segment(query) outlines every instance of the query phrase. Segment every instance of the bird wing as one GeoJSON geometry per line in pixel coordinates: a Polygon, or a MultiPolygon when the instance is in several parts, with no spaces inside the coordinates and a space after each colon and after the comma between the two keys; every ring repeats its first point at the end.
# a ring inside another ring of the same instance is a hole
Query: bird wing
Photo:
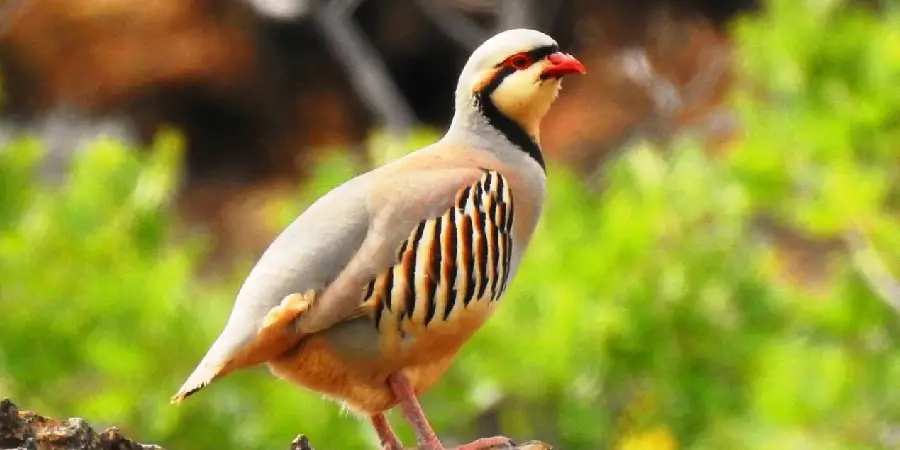
{"type": "Polygon", "coordinates": [[[366,237],[358,251],[335,280],[316,300],[314,305],[297,318],[295,325],[296,330],[303,335],[321,331],[349,317],[359,309],[363,289],[370,281],[398,262],[398,250],[421,222],[441,216],[452,207],[460,192],[478,182],[485,170],[474,168],[454,168],[456,169],[428,170],[406,176],[399,180],[391,180],[389,184],[375,189],[374,207],[366,237]]]}
{"type": "Polygon", "coordinates": [[[453,204],[460,191],[478,181],[484,171],[476,167],[441,168],[432,160],[429,164],[403,164],[389,165],[348,181],[319,199],[277,237],[256,264],[241,289],[225,328],[197,367],[172,400],[176,403],[229,372],[274,358],[295,345],[303,336],[325,329],[355,313],[361,301],[362,290],[369,281],[396,262],[398,248],[420,222],[440,215],[453,204]],[[283,326],[293,321],[294,327],[283,326]]]}

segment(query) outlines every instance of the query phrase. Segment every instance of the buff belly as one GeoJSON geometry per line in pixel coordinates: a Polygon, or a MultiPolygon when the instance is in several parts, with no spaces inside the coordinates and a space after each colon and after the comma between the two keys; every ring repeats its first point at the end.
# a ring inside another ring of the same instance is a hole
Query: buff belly
{"type": "Polygon", "coordinates": [[[396,327],[394,332],[376,329],[369,317],[355,319],[304,339],[296,346],[278,358],[268,362],[271,372],[277,376],[324,395],[359,413],[371,414],[387,410],[397,405],[397,400],[387,385],[387,377],[393,373],[402,371],[418,396],[434,385],[451,365],[462,346],[489,316],[492,302],[473,302],[469,311],[453,323],[437,322],[426,328],[407,333],[396,327]]]}

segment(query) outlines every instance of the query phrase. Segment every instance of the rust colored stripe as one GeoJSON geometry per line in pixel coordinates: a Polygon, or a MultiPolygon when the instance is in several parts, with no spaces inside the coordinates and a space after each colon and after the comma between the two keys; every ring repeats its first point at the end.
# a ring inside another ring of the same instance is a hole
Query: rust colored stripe
{"type": "Polygon", "coordinates": [[[475,274],[473,248],[473,232],[472,217],[468,215],[463,215],[460,228],[460,235],[461,241],[460,252],[462,253],[463,265],[461,275],[466,285],[463,301],[466,307],[473,298],[475,286],[475,274]]]}
{"type": "Polygon", "coordinates": [[[392,302],[400,313],[401,318],[410,304],[410,298],[413,294],[410,290],[410,277],[413,272],[415,261],[415,252],[407,250],[404,254],[400,262],[396,267],[397,272],[395,275],[395,283],[398,287],[392,300],[392,302]]]}
{"type": "Polygon", "coordinates": [[[376,328],[380,329],[381,325],[381,319],[383,315],[384,310],[383,305],[381,299],[377,299],[374,304],[375,316],[374,320],[376,328]]]}
{"type": "Polygon", "coordinates": [[[398,252],[397,260],[402,260],[403,256],[407,249],[409,244],[409,239],[405,240],[404,240],[398,252]]]}
{"type": "Polygon", "coordinates": [[[476,218],[474,223],[475,249],[475,259],[478,265],[478,276],[475,278],[478,285],[477,295],[476,299],[481,299],[484,295],[488,283],[487,270],[488,257],[487,252],[486,214],[478,208],[475,212],[476,218]]]}
{"type": "Polygon", "coordinates": [[[498,212],[496,220],[497,220],[498,227],[503,233],[507,232],[507,205],[505,202],[501,202],[498,207],[498,212]]]}
{"type": "Polygon", "coordinates": [[[384,302],[388,304],[388,308],[392,297],[392,293],[394,281],[394,272],[393,268],[391,268],[385,272],[384,281],[382,295],[384,302]]]}
{"type": "Polygon", "coordinates": [[[509,274],[513,241],[510,233],[503,236],[505,240],[504,259],[504,270],[501,288],[501,293],[505,292],[508,282],[508,278],[509,274]]]}
{"type": "Polygon", "coordinates": [[[409,264],[404,264],[405,276],[408,288],[408,294],[405,299],[406,303],[404,313],[407,317],[412,317],[416,306],[416,297],[415,270],[417,262],[418,250],[425,229],[426,221],[421,221],[416,230],[412,240],[412,248],[410,253],[409,264]]]}
{"type": "Polygon", "coordinates": [[[482,183],[477,183],[474,190],[473,201],[475,209],[480,209],[483,204],[483,196],[484,192],[482,183]]]}
{"type": "Polygon", "coordinates": [[[509,205],[505,230],[506,247],[504,250],[504,272],[501,289],[501,293],[505,292],[508,285],[508,281],[511,262],[511,258],[512,248],[514,243],[513,238],[514,202],[513,204],[511,192],[508,204],[509,205]]]}
{"type": "Polygon", "coordinates": [[[433,237],[428,244],[429,258],[427,268],[428,278],[433,280],[437,283],[440,279],[441,273],[442,253],[441,245],[442,247],[441,239],[443,224],[443,217],[438,217],[434,219],[432,224],[433,228],[432,235],[433,237]]]}
{"type": "Polygon", "coordinates": [[[496,300],[498,296],[498,282],[501,277],[499,271],[500,260],[506,255],[501,254],[500,243],[501,235],[499,225],[497,219],[497,205],[495,197],[490,206],[490,216],[492,219],[488,226],[490,230],[491,238],[489,256],[490,263],[492,267],[492,276],[490,280],[491,286],[491,294],[492,300],[496,300]]]}
{"type": "Polygon", "coordinates": [[[457,245],[457,224],[456,220],[457,210],[451,210],[448,215],[446,234],[447,238],[446,244],[443,248],[444,252],[444,260],[442,278],[442,283],[445,283],[445,301],[443,319],[447,321],[455,305],[457,293],[455,286],[457,274],[457,259],[459,255],[459,249],[457,245]]]}
{"type": "Polygon", "coordinates": [[[426,280],[428,290],[426,296],[423,300],[426,302],[427,308],[424,323],[426,326],[430,323],[434,316],[436,311],[436,294],[441,275],[441,269],[442,249],[441,238],[443,219],[442,217],[437,217],[432,221],[433,230],[432,235],[433,237],[429,243],[429,256],[426,280]]]}
{"type": "Polygon", "coordinates": [[[514,200],[511,195],[508,204],[509,204],[508,219],[508,223],[507,228],[512,232],[515,215],[514,214],[514,200]]]}
{"type": "Polygon", "coordinates": [[[466,208],[471,192],[471,186],[467,186],[466,188],[462,190],[457,200],[457,208],[462,212],[466,208]]]}
{"type": "Polygon", "coordinates": [[[506,233],[502,230],[498,229],[499,249],[498,257],[499,263],[498,271],[496,275],[497,279],[496,287],[493,293],[493,300],[499,300],[503,292],[505,281],[507,275],[508,267],[505,261],[506,250],[509,244],[506,233]]]}

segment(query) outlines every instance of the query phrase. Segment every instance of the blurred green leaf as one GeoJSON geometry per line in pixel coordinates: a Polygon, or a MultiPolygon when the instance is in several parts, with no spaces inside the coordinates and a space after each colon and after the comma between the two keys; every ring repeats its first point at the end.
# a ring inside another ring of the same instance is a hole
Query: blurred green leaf
{"type": "MultiPolygon", "coordinates": [[[[541,439],[564,449],[900,449],[900,320],[847,249],[847,234],[860,232],[890,277],[900,278],[900,12],[894,5],[877,12],[840,0],[769,0],[763,12],[739,20],[733,28],[739,81],[730,103],[742,126],[741,138],[722,155],[710,158],[697,142],[682,139],[666,150],[639,143],[610,165],[601,191],[589,191],[573,173],[551,164],[544,215],[524,261],[497,313],[465,348],[447,376],[422,399],[435,428],[447,442],[465,442],[487,432],[502,432],[518,440],[541,439]],[[801,245],[828,249],[793,264],[762,222],[768,221],[792,231],[801,245]],[[828,272],[811,287],[799,281],[818,265],[828,272]]],[[[302,431],[323,448],[374,448],[376,441],[367,423],[340,413],[337,405],[255,369],[232,374],[176,408],[166,403],[221,329],[245,272],[203,281],[196,273],[205,250],[202,237],[174,239],[177,224],[169,207],[180,174],[181,142],[176,134],[163,134],[146,153],[103,139],[76,157],[70,178],[61,186],[46,186],[37,175],[43,154],[39,142],[23,139],[0,151],[0,371],[0,389],[28,408],[61,417],[79,414],[96,423],[115,423],[139,438],[177,449],[280,448],[302,431]]],[[[344,152],[325,153],[295,198],[271,204],[271,220],[280,227],[289,222],[319,196],[363,169],[344,152]]],[[[434,140],[434,132],[425,130],[402,141],[380,133],[372,136],[370,158],[377,165],[434,140]]],[[[411,444],[412,433],[398,422],[396,429],[411,444]]]]}

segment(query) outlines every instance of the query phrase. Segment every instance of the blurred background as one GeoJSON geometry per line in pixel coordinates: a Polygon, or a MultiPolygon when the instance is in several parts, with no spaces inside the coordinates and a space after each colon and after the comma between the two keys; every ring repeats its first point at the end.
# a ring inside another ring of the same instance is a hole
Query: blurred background
{"type": "MultiPolygon", "coordinates": [[[[467,347],[443,381],[421,399],[438,433],[449,445],[501,433],[518,440],[541,439],[561,449],[900,449],[900,6],[889,0],[237,0],[7,0],[0,9],[0,71],[3,89],[0,142],[0,396],[11,396],[21,407],[57,417],[81,416],[97,427],[116,424],[135,439],[177,449],[277,449],[304,432],[318,449],[377,448],[369,424],[354,420],[320,397],[271,377],[264,367],[232,374],[176,408],[167,402],[222,328],[243,277],[275,234],[325,191],[358,173],[437,139],[449,122],[457,75],[472,49],[497,30],[523,26],[547,31],[588,67],[588,75],[571,78],[543,124],[542,144],[549,163],[549,197],[541,225],[501,309],[467,347]]],[[[401,435],[412,444],[411,431],[392,413],[401,435]]]]}

